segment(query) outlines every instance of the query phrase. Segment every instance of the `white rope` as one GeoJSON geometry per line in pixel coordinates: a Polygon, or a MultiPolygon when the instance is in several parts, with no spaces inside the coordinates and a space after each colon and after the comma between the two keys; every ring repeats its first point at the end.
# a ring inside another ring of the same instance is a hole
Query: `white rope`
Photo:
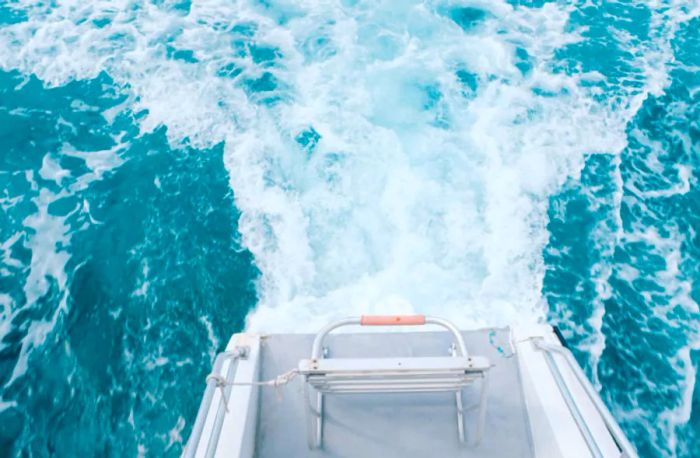
{"type": "Polygon", "coordinates": [[[222,386],[226,384],[226,380],[225,379],[222,375],[214,373],[210,373],[206,378],[206,382],[207,384],[212,380],[216,381],[216,386],[218,387],[222,386]]]}
{"type": "Polygon", "coordinates": [[[241,382],[237,383],[233,382],[226,383],[229,385],[237,385],[260,386],[267,386],[278,387],[287,384],[299,374],[299,372],[297,369],[293,369],[281,374],[274,378],[266,381],[254,382],[241,382]]]}
{"type": "Polygon", "coordinates": [[[298,369],[293,369],[279,375],[273,379],[256,382],[227,382],[225,378],[222,375],[214,373],[210,373],[206,378],[206,383],[212,381],[216,381],[216,388],[220,389],[222,399],[225,401],[224,406],[227,413],[229,412],[228,406],[229,398],[226,396],[225,387],[230,386],[269,386],[277,388],[288,383],[298,375],[299,373],[298,369]]]}
{"type": "Polygon", "coordinates": [[[222,375],[213,373],[209,374],[206,378],[207,383],[214,380],[217,388],[222,388],[226,386],[267,386],[278,387],[287,384],[299,374],[298,369],[293,369],[282,374],[272,379],[264,381],[254,382],[227,382],[222,375]]]}

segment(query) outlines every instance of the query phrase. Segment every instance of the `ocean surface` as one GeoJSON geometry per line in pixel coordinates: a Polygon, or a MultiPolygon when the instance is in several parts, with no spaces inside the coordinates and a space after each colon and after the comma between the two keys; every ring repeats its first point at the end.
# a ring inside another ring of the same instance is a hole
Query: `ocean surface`
{"type": "Polygon", "coordinates": [[[236,330],[313,331],[332,318],[351,314],[416,312],[444,316],[467,328],[547,321],[559,326],[603,398],[643,457],[700,457],[700,87],[700,4],[696,1],[521,1],[51,0],[1,0],[0,9],[0,457],[179,456],[190,431],[213,356],[236,330]]]}

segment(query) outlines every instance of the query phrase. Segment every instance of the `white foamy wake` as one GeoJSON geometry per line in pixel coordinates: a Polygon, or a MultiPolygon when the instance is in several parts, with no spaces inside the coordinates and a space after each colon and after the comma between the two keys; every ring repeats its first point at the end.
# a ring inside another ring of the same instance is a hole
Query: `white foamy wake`
{"type": "Polygon", "coordinates": [[[87,2],[70,0],[53,7],[27,0],[18,4],[30,10],[30,21],[0,28],[0,66],[34,73],[49,84],[60,84],[73,78],[91,78],[103,70],[134,94],[133,109],[148,109],[141,126],[147,130],[166,124],[172,142],[188,141],[197,146],[226,141],[225,162],[242,216],[239,228],[263,275],[259,284],[260,302],[248,321],[251,328],[268,330],[314,329],[334,316],[386,312],[418,312],[446,316],[465,326],[494,325],[542,319],[546,310],[540,294],[543,275],[542,249],[547,240],[546,221],[547,198],[567,178],[580,172],[585,152],[617,152],[625,145],[624,126],[639,104],[639,93],[612,109],[593,98],[597,74],[566,75],[553,71],[554,50],[581,38],[566,28],[571,8],[550,3],[539,9],[516,8],[503,2],[467,2],[485,13],[465,30],[448,17],[457,4],[386,2],[270,2],[269,8],[243,1],[210,0],[194,2],[188,14],[165,3],[136,6],[128,0],[87,2]],[[304,147],[296,139],[314,131],[321,137],[304,147]],[[523,73],[518,67],[524,59],[531,68],[523,73]],[[253,93],[252,86],[269,91],[253,93]]]}
{"type": "MultiPolygon", "coordinates": [[[[687,238],[671,223],[663,228],[664,235],[655,227],[644,227],[636,222],[630,231],[624,234],[623,238],[625,243],[645,245],[653,255],[657,255],[665,260],[665,269],[643,274],[632,266],[623,267],[618,275],[627,282],[637,281],[655,285],[651,291],[640,291],[647,303],[656,303],[651,320],[640,322],[639,326],[646,327],[656,319],[675,337],[667,337],[670,346],[649,351],[660,359],[663,376],[646,374],[643,369],[639,369],[638,377],[640,389],[627,394],[636,408],[626,411],[613,405],[613,411],[618,420],[640,425],[648,432],[649,439],[654,445],[660,456],[676,457],[680,440],[678,426],[687,425],[691,417],[697,374],[690,353],[700,349],[700,330],[695,322],[687,318],[700,316],[700,308],[691,295],[692,283],[681,270],[681,265],[684,261],[681,246],[687,238]],[[649,401],[644,399],[650,393],[665,393],[664,401],[658,405],[649,405],[649,401]]],[[[635,349],[627,349],[622,351],[634,353],[635,349]]],[[[664,335],[664,331],[658,331],[658,335],[664,335]]]]}
{"type": "MultiPolygon", "coordinates": [[[[228,164],[240,208],[253,210],[244,213],[242,230],[264,273],[261,305],[251,319],[254,327],[317,326],[334,315],[414,311],[448,316],[466,327],[536,319],[545,315],[540,293],[543,270],[540,253],[547,236],[545,225],[546,198],[568,175],[579,171],[584,151],[610,151],[621,148],[619,131],[605,129],[610,120],[601,115],[573,78],[552,74],[547,65],[555,48],[577,38],[563,33],[568,14],[551,5],[541,10],[515,10],[505,5],[489,6],[490,15],[472,31],[464,32],[449,19],[420,4],[402,15],[397,9],[349,11],[334,9],[322,13],[335,24],[326,32],[336,54],[320,61],[291,63],[297,102],[265,113],[265,130],[278,139],[258,138],[259,129],[250,129],[228,146],[228,164]],[[322,137],[310,160],[289,146],[283,135],[311,124],[322,137]],[[533,70],[524,77],[514,64],[517,46],[524,47],[533,59],[533,70]],[[479,76],[475,94],[466,96],[456,74],[461,68],[479,76]],[[425,90],[436,86],[442,95],[428,110],[425,90]],[[273,186],[263,178],[271,171],[282,176],[273,186]],[[534,95],[532,88],[542,88],[555,96],[534,95]]],[[[313,17],[304,17],[287,27],[296,42],[305,42],[318,35],[313,17]]]]}
{"type": "MultiPolygon", "coordinates": [[[[26,265],[10,256],[9,249],[24,235],[18,232],[0,244],[4,266],[11,266],[22,272],[26,272],[26,279],[23,290],[25,301],[21,306],[13,304],[9,295],[0,295],[4,308],[0,318],[0,338],[12,331],[12,321],[32,307],[55,286],[57,305],[45,318],[31,321],[22,340],[19,355],[7,385],[27,371],[29,354],[44,343],[62,315],[67,309],[68,291],[66,265],[71,256],[69,252],[73,233],[67,221],[76,214],[83,213],[91,219],[88,201],[81,202],[65,215],[55,215],[48,210],[51,205],[67,197],[76,195],[103,177],[104,173],[119,166],[122,161],[117,152],[125,145],[119,144],[109,150],[84,152],[74,150],[70,145],[64,145],[59,154],[47,153],[42,160],[42,165],[38,173],[42,180],[30,169],[24,172],[33,194],[31,201],[37,210],[22,221],[23,226],[28,229],[23,247],[31,251],[31,258],[26,265]],[[72,177],[70,172],[59,164],[58,156],[81,157],[89,171],[77,177],[72,177]],[[57,192],[42,183],[49,181],[61,187],[57,192]]],[[[9,204],[13,206],[26,198],[22,196],[9,204]]],[[[3,198],[2,204],[4,211],[6,203],[3,198]]]]}

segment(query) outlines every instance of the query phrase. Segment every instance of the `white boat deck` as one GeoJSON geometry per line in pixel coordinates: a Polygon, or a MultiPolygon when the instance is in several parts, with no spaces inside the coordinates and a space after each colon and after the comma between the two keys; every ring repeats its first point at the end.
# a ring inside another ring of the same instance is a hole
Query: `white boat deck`
{"type": "MultiPolygon", "coordinates": [[[[506,358],[489,342],[489,331],[462,332],[469,354],[488,357],[493,365],[489,376],[487,418],[483,441],[477,446],[473,445],[476,420],[476,409],[466,412],[467,444],[459,444],[454,393],[368,394],[326,395],[325,400],[323,449],[313,451],[308,449],[304,400],[301,378],[279,389],[267,388],[260,391],[255,449],[257,458],[300,457],[485,457],[504,456],[516,458],[533,456],[516,354],[506,358]]],[[[331,358],[369,357],[446,356],[453,339],[449,332],[377,332],[371,333],[330,335],[326,342],[331,358]]],[[[297,365],[300,359],[309,357],[314,335],[289,334],[268,336],[261,341],[260,380],[271,379],[297,365]]],[[[463,390],[465,408],[478,403],[480,381],[463,390]]],[[[506,354],[510,354],[508,330],[498,330],[491,337],[495,345],[501,345],[506,354]]]]}
{"type": "MultiPolygon", "coordinates": [[[[420,365],[421,357],[445,357],[459,332],[470,357],[486,357],[490,363],[483,440],[476,446],[477,408],[481,386],[480,378],[462,389],[467,443],[459,443],[455,392],[344,394],[329,393],[324,396],[322,447],[310,449],[304,372],[299,361],[310,359],[315,334],[260,335],[243,333],[234,335],[225,352],[217,357],[185,454],[186,458],[217,457],[259,458],[332,457],[388,458],[437,457],[637,458],[635,451],[569,352],[560,343],[550,325],[536,325],[509,329],[439,332],[384,332],[334,333],[326,336],[324,343],[333,366],[342,366],[344,358],[364,358],[376,362],[378,358],[401,358],[401,364],[420,365]],[[273,388],[268,382],[285,373],[299,375],[288,383],[273,388]]],[[[367,377],[373,369],[362,369],[353,376],[367,377]]],[[[399,371],[411,371],[410,367],[401,367],[399,371]]]]}

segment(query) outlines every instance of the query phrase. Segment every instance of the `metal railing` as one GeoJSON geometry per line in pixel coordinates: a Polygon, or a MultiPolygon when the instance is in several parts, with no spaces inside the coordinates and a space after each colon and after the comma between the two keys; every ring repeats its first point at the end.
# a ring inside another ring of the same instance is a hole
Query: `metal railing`
{"type": "Polygon", "coordinates": [[[308,445],[311,450],[322,447],[324,411],[324,394],[353,393],[401,393],[454,392],[457,412],[457,424],[460,444],[465,442],[464,413],[461,390],[476,379],[481,378],[481,392],[478,407],[476,434],[474,445],[478,445],[482,439],[485,421],[488,371],[491,365],[486,358],[470,357],[461,333],[455,325],[444,319],[420,315],[364,315],[344,319],[328,324],[316,336],[312,346],[311,359],[300,361],[299,372],[305,377],[304,392],[308,430],[308,445]],[[351,368],[346,365],[339,368],[322,367],[326,357],[326,349],[323,345],[325,339],[331,331],[344,326],[354,325],[367,326],[419,326],[427,324],[438,325],[448,330],[456,340],[450,348],[450,358],[422,358],[419,362],[411,363],[411,358],[398,362],[385,358],[367,358],[355,361],[356,366],[351,368]],[[312,405],[309,387],[316,389],[316,402],[312,405]]]}
{"type": "Polygon", "coordinates": [[[638,458],[637,452],[617,423],[608,409],[605,405],[581,368],[578,364],[570,350],[562,346],[549,344],[537,339],[534,343],[536,347],[544,352],[546,361],[565,400],[593,456],[598,457],[603,456],[584,419],[574,400],[572,395],[562,376],[556,363],[553,359],[551,353],[556,353],[563,356],[568,365],[585,392],[587,396],[601,417],[605,425],[621,452],[620,458],[638,458]]]}
{"type": "Polygon", "coordinates": [[[214,456],[227,410],[228,397],[237,367],[237,361],[247,357],[249,350],[245,347],[237,347],[232,351],[228,351],[217,354],[211,372],[206,380],[206,387],[189,440],[182,454],[182,458],[194,458],[198,449],[214,396],[217,389],[221,389],[221,395],[216,415],[205,453],[205,457],[209,458],[214,456]],[[222,377],[221,372],[224,362],[230,360],[226,376],[222,377]]]}
{"type": "Polygon", "coordinates": [[[452,333],[455,339],[460,356],[469,357],[462,335],[455,325],[448,321],[440,318],[420,315],[410,315],[406,316],[398,315],[390,316],[371,316],[353,317],[340,320],[331,323],[324,327],[317,335],[313,343],[312,350],[312,358],[320,358],[322,351],[323,341],[330,332],[337,328],[350,325],[373,326],[412,326],[430,324],[434,324],[445,328],[452,333]]]}

